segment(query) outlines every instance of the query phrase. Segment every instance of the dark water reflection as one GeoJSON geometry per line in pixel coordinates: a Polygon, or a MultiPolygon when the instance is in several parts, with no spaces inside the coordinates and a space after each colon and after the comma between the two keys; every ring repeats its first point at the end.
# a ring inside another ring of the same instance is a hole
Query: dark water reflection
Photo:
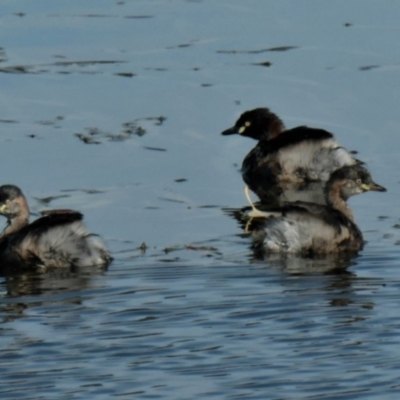
{"type": "Polygon", "coordinates": [[[272,398],[294,398],[299,389],[304,396],[312,397],[317,393],[329,393],[333,396],[344,396],[348,393],[378,390],[381,379],[379,368],[395,370],[399,363],[393,355],[387,360],[399,324],[391,323],[391,330],[380,327],[374,327],[386,339],[370,334],[377,321],[375,295],[385,289],[382,280],[377,278],[360,278],[352,273],[328,275],[291,276],[260,263],[231,265],[222,262],[211,265],[191,265],[178,263],[142,265],[138,262],[129,265],[117,261],[108,274],[35,277],[22,277],[18,280],[5,282],[9,293],[3,297],[1,366],[2,398],[50,398],[55,392],[57,398],[97,396],[129,396],[133,394],[157,398],[195,396],[215,398],[237,396],[261,398],[272,391],[279,390],[279,395],[272,398]],[[357,380],[368,376],[368,382],[357,380]],[[30,393],[35,384],[35,394],[30,393]]]}
{"type": "Polygon", "coordinates": [[[278,2],[240,1],[113,1],[107,0],[74,2],[17,0],[2,3],[2,39],[0,51],[0,153],[3,183],[15,183],[25,191],[34,215],[44,208],[76,208],[83,212],[89,229],[102,234],[116,258],[108,270],[84,270],[0,278],[0,399],[192,399],[297,399],[390,399],[398,397],[400,327],[399,318],[399,185],[400,179],[398,121],[399,87],[396,33],[398,29],[399,3],[362,0],[326,2],[282,0],[278,2]],[[226,140],[218,134],[244,110],[266,105],[283,118],[288,127],[306,124],[333,131],[345,148],[358,150],[377,182],[388,188],[387,194],[365,194],[349,201],[368,243],[357,257],[321,260],[271,256],[260,260],[251,250],[251,240],[225,210],[241,208],[245,202],[238,167],[254,143],[247,139],[226,140]]]}

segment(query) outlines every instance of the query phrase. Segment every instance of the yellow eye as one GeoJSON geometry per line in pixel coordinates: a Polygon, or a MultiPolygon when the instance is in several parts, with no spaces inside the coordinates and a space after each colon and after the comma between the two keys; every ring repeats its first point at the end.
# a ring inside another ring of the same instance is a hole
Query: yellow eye
{"type": "Polygon", "coordinates": [[[244,126],[245,125],[247,127],[248,127],[252,124],[250,123],[252,122],[249,121],[245,122],[244,126]]]}

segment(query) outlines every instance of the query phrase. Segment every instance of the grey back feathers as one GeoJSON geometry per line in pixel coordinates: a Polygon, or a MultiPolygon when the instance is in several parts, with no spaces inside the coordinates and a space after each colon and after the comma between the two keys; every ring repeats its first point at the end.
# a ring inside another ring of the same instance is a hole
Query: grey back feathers
{"type": "Polygon", "coordinates": [[[81,220],[75,221],[68,224],[54,225],[43,231],[39,235],[29,231],[23,232],[23,235],[16,234],[10,241],[8,252],[15,252],[21,260],[36,260],[43,266],[50,268],[61,268],[73,266],[80,267],[87,267],[93,265],[103,265],[108,263],[110,259],[105,245],[99,236],[88,233],[81,220]]]}

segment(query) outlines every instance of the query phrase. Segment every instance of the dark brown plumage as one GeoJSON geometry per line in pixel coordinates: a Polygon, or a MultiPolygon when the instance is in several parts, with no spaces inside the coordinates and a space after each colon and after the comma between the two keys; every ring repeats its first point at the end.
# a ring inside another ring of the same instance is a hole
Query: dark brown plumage
{"type": "Polygon", "coordinates": [[[355,165],[359,163],[347,150],[340,146],[331,133],[322,129],[311,128],[304,126],[286,130],[283,123],[279,117],[266,108],[259,108],[243,113],[236,122],[234,126],[222,132],[222,135],[238,134],[252,138],[258,141],[257,145],[251,150],[243,160],[241,172],[244,180],[251,190],[257,194],[261,200],[267,202],[271,200],[271,188],[278,186],[284,191],[286,185],[296,185],[303,191],[309,182],[326,182],[334,171],[344,166],[355,165]]]}

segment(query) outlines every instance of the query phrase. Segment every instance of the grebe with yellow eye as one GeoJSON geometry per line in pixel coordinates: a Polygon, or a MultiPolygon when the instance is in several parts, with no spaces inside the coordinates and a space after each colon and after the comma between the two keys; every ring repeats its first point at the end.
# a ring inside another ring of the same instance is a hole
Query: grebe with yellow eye
{"type": "Polygon", "coordinates": [[[321,181],[326,182],[334,171],[344,166],[356,165],[361,162],[339,144],[331,133],[325,130],[301,126],[286,131],[282,120],[267,108],[258,108],[243,113],[236,122],[234,126],[222,132],[222,135],[237,134],[255,139],[259,142],[245,157],[242,164],[242,175],[245,182],[262,200],[267,196],[268,186],[277,184],[293,183],[303,185],[309,182],[321,181]]]}
{"type": "Polygon", "coordinates": [[[265,218],[252,233],[253,237],[253,247],[264,252],[298,253],[303,255],[324,254],[349,251],[354,252],[361,250],[364,244],[363,235],[355,223],[353,215],[346,202],[350,196],[367,191],[386,191],[386,189],[373,181],[368,171],[360,165],[343,167],[333,173],[326,185],[325,193],[327,206],[299,201],[287,204],[281,211],[265,212],[259,212],[253,207],[252,215],[265,218]]]}

